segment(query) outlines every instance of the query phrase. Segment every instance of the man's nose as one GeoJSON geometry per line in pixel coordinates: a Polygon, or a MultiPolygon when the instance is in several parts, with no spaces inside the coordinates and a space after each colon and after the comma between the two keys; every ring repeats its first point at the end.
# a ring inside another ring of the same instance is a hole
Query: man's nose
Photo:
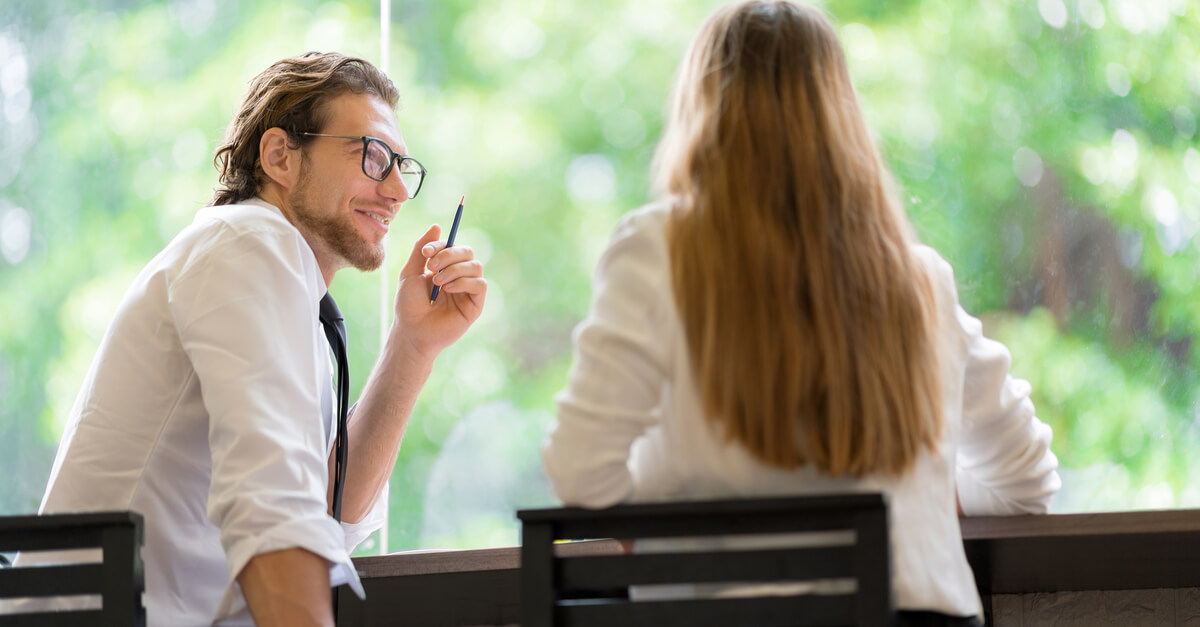
{"type": "Polygon", "coordinates": [[[392,167],[388,174],[380,184],[381,193],[390,199],[395,203],[401,203],[405,201],[410,197],[410,193],[403,181],[400,174],[399,167],[392,167]]]}

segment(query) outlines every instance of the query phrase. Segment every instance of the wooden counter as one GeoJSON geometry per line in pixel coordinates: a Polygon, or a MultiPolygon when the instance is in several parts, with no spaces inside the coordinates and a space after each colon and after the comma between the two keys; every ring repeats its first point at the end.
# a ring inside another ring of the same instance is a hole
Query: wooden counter
{"type": "Polygon", "coordinates": [[[1200,587],[1200,509],[1134,512],[1048,515],[1044,516],[969,518],[960,519],[967,556],[975,573],[977,584],[982,594],[1001,594],[1093,590],[1115,590],[1200,587]]]}
{"type": "MultiPolygon", "coordinates": [[[[989,614],[995,613],[993,624],[1018,623],[1022,614],[1026,625],[1035,624],[1040,605],[1022,601],[1048,598],[1065,602],[1040,604],[1056,608],[1055,619],[1062,620],[1075,599],[1083,612],[1120,613],[1122,603],[1132,603],[1145,614],[1147,602],[1177,618],[1165,623],[1151,615],[1144,624],[1183,624],[1185,617],[1200,617],[1200,595],[1189,589],[1200,588],[1200,510],[1155,511],[961,519],[965,549],[989,614]]],[[[339,611],[339,626],[407,625],[513,625],[519,621],[519,546],[475,550],[414,552],[354,559],[369,599],[364,603],[343,587],[339,611]]],[[[560,550],[608,555],[619,550],[612,540],[560,546],[560,550]]]]}

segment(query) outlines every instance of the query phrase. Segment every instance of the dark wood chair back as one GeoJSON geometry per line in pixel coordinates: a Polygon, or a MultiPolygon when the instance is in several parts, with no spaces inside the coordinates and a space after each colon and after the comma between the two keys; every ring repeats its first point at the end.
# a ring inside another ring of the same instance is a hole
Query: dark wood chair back
{"type": "Polygon", "coordinates": [[[0,567],[0,603],[19,598],[88,595],[98,595],[101,600],[101,609],[42,611],[32,613],[0,614],[0,624],[13,627],[27,626],[34,627],[91,625],[107,627],[145,627],[146,616],[142,600],[144,576],[140,550],[144,540],[142,516],[131,511],[0,517],[0,552],[90,549],[99,548],[102,552],[102,562],[0,567]]]}
{"type": "Polygon", "coordinates": [[[735,626],[890,625],[893,617],[886,497],[878,493],[828,496],[621,505],[606,509],[559,508],[518,511],[522,526],[521,569],[521,623],[522,627],[641,625],[735,626]],[[687,552],[635,552],[618,555],[565,557],[555,554],[555,541],[608,538],[627,539],[724,537],[776,533],[850,531],[839,535],[850,540],[833,545],[796,545],[730,549],[733,541],[709,542],[689,540],[687,552]],[[844,585],[828,586],[822,593],[764,594],[761,587],[743,586],[738,597],[655,600],[631,600],[629,587],[662,584],[764,584],[772,582],[808,582],[832,580],[844,585]],[[714,546],[697,551],[691,546],[714,546]]]}

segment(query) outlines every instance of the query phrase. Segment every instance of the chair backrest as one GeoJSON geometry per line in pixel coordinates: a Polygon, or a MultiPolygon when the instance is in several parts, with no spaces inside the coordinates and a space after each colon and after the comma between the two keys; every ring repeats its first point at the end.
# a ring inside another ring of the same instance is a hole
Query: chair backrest
{"type": "Polygon", "coordinates": [[[4,602],[15,599],[92,595],[100,596],[101,609],[38,611],[32,613],[0,614],[0,624],[18,626],[96,625],[101,626],[142,627],[147,623],[143,604],[144,576],[140,550],[144,540],[142,516],[132,511],[0,517],[0,552],[102,549],[101,563],[71,563],[22,566],[21,558],[11,567],[0,568],[0,604],[19,611],[21,606],[4,602]]]}
{"type": "Polygon", "coordinates": [[[522,523],[521,584],[521,626],[526,627],[614,625],[759,625],[890,625],[893,613],[886,499],[881,493],[848,495],[622,505],[603,510],[560,508],[518,511],[522,523]],[[555,541],[601,538],[640,539],[639,548],[630,554],[568,557],[555,550],[555,541]],[[707,591],[667,600],[645,600],[659,584],[689,584],[683,590],[707,591]],[[805,541],[797,532],[841,532],[819,536],[842,538],[834,543],[805,541]],[[657,543],[666,546],[666,552],[645,552],[641,547],[657,543]],[[766,542],[761,534],[794,534],[766,542]]]}

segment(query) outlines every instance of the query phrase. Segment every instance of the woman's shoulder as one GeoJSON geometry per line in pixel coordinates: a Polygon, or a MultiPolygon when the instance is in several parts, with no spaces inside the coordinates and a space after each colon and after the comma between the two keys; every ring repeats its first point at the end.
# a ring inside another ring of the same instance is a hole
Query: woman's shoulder
{"type": "Polygon", "coordinates": [[[667,227],[670,220],[671,212],[669,203],[659,201],[650,203],[623,215],[613,230],[604,255],[601,259],[601,265],[605,265],[615,257],[640,259],[643,263],[661,264],[667,255],[667,227]]]}
{"type": "Polygon", "coordinates": [[[665,229],[672,215],[672,206],[670,202],[665,200],[657,200],[630,211],[622,216],[614,230],[613,235],[614,239],[629,237],[646,237],[665,236],[665,229]]]}
{"type": "Polygon", "coordinates": [[[929,278],[938,298],[952,305],[958,305],[958,297],[953,266],[933,248],[923,243],[914,243],[910,248],[919,266],[929,278]]]}
{"type": "Polygon", "coordinates": [[[945,258],[940,255],[940,253],[930,246],[923,243],[918,243],[911,244],[910,249],[913,254],[926,270],[938,278],[949,278],[953,283],[953,268],[945,258]]]}

